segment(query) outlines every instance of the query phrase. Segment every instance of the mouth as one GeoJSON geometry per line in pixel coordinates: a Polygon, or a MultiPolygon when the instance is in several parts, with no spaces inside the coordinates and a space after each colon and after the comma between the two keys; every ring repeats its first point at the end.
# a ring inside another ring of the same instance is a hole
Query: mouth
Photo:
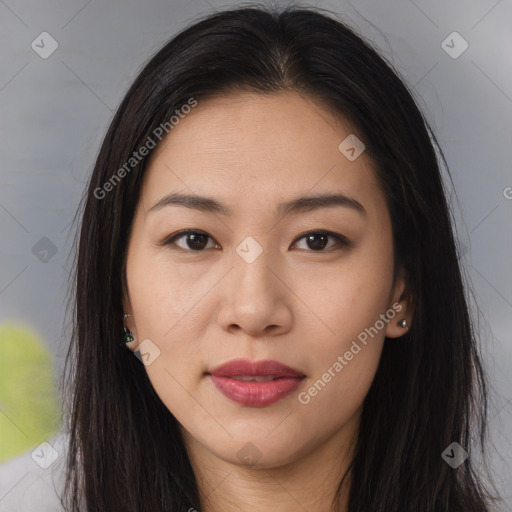
{"type": "Polygon", "coordinates": [[[264,407],[276,403],[297,388],[306,376],[301,372],[279,362],[270,360],[253,362],[247,359],[237,359],[219,366],[204,374],[213,382],[216,389],[233,402],[250,407],[264,407]]]}
{"type": "Polygon", "coordinates": [[[215,376],[210,374],[209,379],[213,382],[215,389],[221,393],[231,401],[247,407],[265,407],[274,404],[288,395],[299,386],[305,377],[280,377],[276,378],[260,377],[262,380],[257,380],[259,377],[246,377],[251,380],[245,380],[239,376],[237,378],[233,377],[225,377],[215,376]]]}
{"type": "Polygon", "coordinates": [[[225,376],[227,377],[235,380],[247,382],[267,382],[285,378],[287,377],[281,376],[276,377],[268,376],[250,376],[246,375],[246,376],[239,375],[237,376],[225,376]]]}
{"type": "Polygon", "coordinates": [[[272,360],[252,361],[248,359],[234,359],[218,366],[205,373],[221,377],[239,378],[245,380],[248,378],[263,378],[274,379],[286,377],[305,377],[303,373],[278,361],[272,360]]]}

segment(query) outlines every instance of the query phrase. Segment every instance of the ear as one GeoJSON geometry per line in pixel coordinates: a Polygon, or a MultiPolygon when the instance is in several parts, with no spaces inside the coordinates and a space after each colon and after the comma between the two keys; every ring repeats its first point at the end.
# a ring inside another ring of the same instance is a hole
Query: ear
{"type": "Polygon", "coordinates": [[[407,333],[410,329],[413,318],[414,308],[412,304],[410,293],[407,285],[407,281],[403,271],[401,271],[396,281],[393,292],[389,308],[397,313],[394,317],[387,325],[385,335],[389,338],[397,338],[407,333]],[[406,327],[403,327],[398,323],[404,320],[406,321],[406,327]]]}
{"type": "Polygon", "coordinates": [[[132,351],[135,351],[139,343],[138,340],[136,325],[134,320],[132,307],[131,306],[131,302],[126,291],[126,289],[123,285],[123,297],[122,301],[123,309],[123,314],[130,315],[127,317],[123,317],[123,326],[127,328],[131,331],[134,341],[125,344],[127,348],[132,351]]]}

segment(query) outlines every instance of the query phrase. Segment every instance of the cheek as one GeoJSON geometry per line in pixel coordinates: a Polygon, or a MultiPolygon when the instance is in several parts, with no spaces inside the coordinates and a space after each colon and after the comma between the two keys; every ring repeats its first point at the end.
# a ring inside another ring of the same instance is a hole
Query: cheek
{"type": "Polygon", "coordinates": [[[209,288],[213,287],[215,283],[214,276],[210,276],[196,265],[182,264],[171,261],[164,251],[159,254],[155,254],[141,245],[133,252],[127,262],[127,278],[129,285],[130,297],[140,335],[172,344],[173,334],[181,329],[194,325],[195,317],[201,309],[200,303],[209,288]]]}
{"type": "Polygon", "coordinates": [[[307,324],[311,329],[310,340],[322,338],[320,350],[328,354],[335,350],[341,350],[348,343],[366,329],[374,325],[380,314],[385,313],[388,308],[392,289],[392,258],[368,256],[362,252],[339,264],[333,265],[329,269],[309,267],[307,280],[301,279],[297,281],[294,291],[308,307],[304,312],[303,318],[308,318],[307,324]]]}
{"type": "Polygon", "coordinates": [[[336,421],[348,414],[352,414],[361,404],[368,391],[377,369],[384,341],[386,325],[393,319],[395,312],[389,309],[389,300],[392,284],[392,256],[377,258],[371,254],[362,252],[351,264],[341,265],[331,272],[328,282],[319,274],[310,276],[313,281],[325,284],[316,288],[317,292],[311,295],[311,290],[316,290],[310,284],[300,292],[306,294],[306,288],[310,290],[309,303],[317,315],[315,319],[309,311],[308,316],[311,320],[305,326],[309,329],[302,350],[315,355],[311,360],[310,373],[311,377],[301,403],[313,409],[317,407],[335,411],[336,421]]]}
{"type": "Polygon", "coordinates": [[[382,347],[382,341],[376,339],[365,347],[361,347],[361,351],[354,355],[349,362],[344,356],[345,351],[333,351],[330,357],[325,360],[324,364],[318,361],[321,367],[317,373],[309,381],[304,389],[297,395],[301,431],[313,433],[314,442],[318,442],[329,437],[339,430],[341,426],[347,426],[353,422],[357,425],[361,408],[375,376],[382,347]],[[342,357],[344,362],[337,361],[338,354],[342,357]]]}
{"type": "Polygon", "coordinates": [[[161,254],[155,255],[141,243],[134,245],[127,261],[127,279],[129,287],[130,299],[136,321],[138,341],[149,340],[151,344],[146,341],[146,345],[157,354],[145,368],[155,390],[171,411],[187,410],[190,405],[190,392],[194,392],[198,374],[198,368],[201,364],[200,342],[202,338],[199,334],[204,327],[203,322],[206,317],[202,312],[201,300],[210,286],[214,285],[213,280],[207,276],[202,279],[183,270],[184,265],[171,265],[161,254]]]}
{"type": "Polygon", "coordinates": [[[330,299],[318,304],[321,318],[328,328],[320,327],[315,336],[313,328],[308,336],[309,342],[303,345],[302,350],[311,355],[308,378],[297,399],[304,409],[304,418],[311,429],[315,428],[315,417],[322,417],[323,427],[327,433],[334,431],[356,414],[367,394],[377,370],[384,341],[386,323],[381,320],[380,314],[386,314],[387,306],[386,300],[389,289],[384,281],[376,287],[375,277],[354,275],[353,280],[346,276],[344,282],[326,292],[330,299]],[[320,337],[318,332],[325,332],[320,337]],[[328,415],[324,411],[331,411],[328,415]]]}

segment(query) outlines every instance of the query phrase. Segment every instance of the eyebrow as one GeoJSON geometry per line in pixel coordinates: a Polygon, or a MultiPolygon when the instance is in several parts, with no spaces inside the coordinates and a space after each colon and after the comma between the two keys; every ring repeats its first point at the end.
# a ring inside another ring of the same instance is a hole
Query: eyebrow
{"type": "MultiPolygon", "coordinates": [[[[299,213],[308,212],[322,208],[340,206],[352,209],[366,216],[367,212],[361,203],[355,199],[347,196],[341,193],[327,193],[310,196],[301,196],[279,204],[277,210],[278,214],[282,216],[299,213]]],[[[159,210],[168,206],[180,206],[208,213],[221,214],[227,216],[232,216],[233,212],[231,208],[212,198],[203,196],[178,193],[172,193],[163,197],[148,210],[147,214],[153,211],[159,210]]]]}

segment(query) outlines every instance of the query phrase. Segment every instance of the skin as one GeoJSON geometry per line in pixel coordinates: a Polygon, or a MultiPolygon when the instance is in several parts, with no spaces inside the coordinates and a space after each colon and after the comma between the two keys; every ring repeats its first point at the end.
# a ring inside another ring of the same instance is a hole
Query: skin
{"type": "MultiPolygon", "coordinates": [[[[130,236],[126,267],[127,289],[124,302],[125,312],[131,315],[126,324],[134,333],[133,351],[142,340],[149,339],[161,352],[145,369],[158,395],[180,423],[187,450],[198,481],[204,511],[328,511],[337,486],[352,457],[362,404],[376,372],[385,336],[395,339],[408,331],[396,323],[405,318],[410,326],[412,312],[405,300],[406,282],[399,274],[394,281],[391,221],[383,194],[377,185],[370,158],[364,153],[350,162],[337,147],[355,129],[322,105],[293,91],[265,96],[248,92],[201,101],[173,130],[153,154],[146,172],[130,236]],[[262,408],[242,406],[228,399],[216,389],[204,372],[234,358],[275,359],[307,375],[298,389],[276,403],[262,408]],[[300,402],[297,394],[308,390],[351,346],[352,341],[398,301],[403,309],[379,331],[307,405],[300,402]],[[275,212],[279,203],[295,197],[337,191],[361,202],[367,214],[337,205],[281,217],[275,212]],[[148,212],[162,197],[171,192],[190,193],[212,197],[233,209],[232,216],[202,212],[175,205],[148,212]],[[326,247],[318,249],[303,236],[323,229],[346,236],[355,246],[346,248],[330,237],[325,241],[326,247]],[[200,252],[186,235],[172,245],[158,246],[158,242],[185,228],[207,232],[200,252]],[[248,263],[235,250],[250,235],[263,249],[254,262],[248,263]],[[256,463],[246,463],[236,454],[246,445],[256,463]]],[[[348,480],[341,493],[341,510],[346,510],[348,480]]]]}

